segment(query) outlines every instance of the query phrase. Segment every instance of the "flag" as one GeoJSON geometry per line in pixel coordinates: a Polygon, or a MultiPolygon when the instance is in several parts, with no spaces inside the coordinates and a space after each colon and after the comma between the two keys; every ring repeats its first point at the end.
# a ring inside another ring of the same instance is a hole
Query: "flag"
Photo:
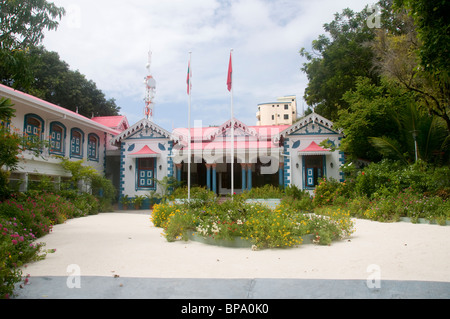
{"type": "Polygon", "coordinates": [[[228,72],[227,85],[228,91],[231,91],[232,87],[232,54],[230,51],[230,56],[228,72]]]}
{"type": "Polygon", "coordinates": [[[187,79],[186,84],[187,82],[187,94],[189,95],[192,88],[191,77],[192,79],[192,73],[190,65],[190,59],[188,65],[187,79]]]}

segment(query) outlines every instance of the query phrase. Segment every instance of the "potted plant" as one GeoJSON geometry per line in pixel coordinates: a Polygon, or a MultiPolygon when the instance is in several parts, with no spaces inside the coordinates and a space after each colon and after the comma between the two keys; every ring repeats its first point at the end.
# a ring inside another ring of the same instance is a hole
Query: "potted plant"
{"type": "Polygon", "coordinates": [[[161,201],[161,195],[155,191],[151,191],[146,196],[149,200],[149,204],[151,210],[153,206],[153,205],[161,201]]]}
{"type": "Polygon", "coordinates": [[[129,209],[128,208],[128,203],[129,205],[131,201],[130,200],[128,196],[129,195],[124,195],[120,198],[119,202],[122,204],[122,208],[125,210],[129,209]]]}
{"type": "Polygon", "coordinates": [[[144,196],[140,195],[136,196],[133,200],[133,204],[134,202],[135,209],[140,209],[145,198],[144,196]]]}

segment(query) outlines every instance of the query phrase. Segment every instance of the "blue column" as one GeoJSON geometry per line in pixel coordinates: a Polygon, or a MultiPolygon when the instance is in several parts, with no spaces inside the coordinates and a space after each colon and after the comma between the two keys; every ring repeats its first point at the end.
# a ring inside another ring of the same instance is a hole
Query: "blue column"
{"type": "Polygon", "coordinates": [[[243,164],[241,164],[242,174],[242,189],[243,191],[246,190],[246,164],[241,163],[243,164]]]}
{"type": "Polygon", "coordinates": [[[247,187],[248,190],[251,190],[252,188],[252,164],[248,164],[247,168],[248,170],[247,187]]]}
{"type": "Polygon", "coordinates": [[[284,169],[284,163],[282,162],[280,162],[279,167],[279,185],[280,187],[284,187],[284,173],[283,175],[284,169]]]}
{"type": "Polygon", "coordinates": [[[213,164],[212,167],[212,189],[214,193],[217,193],[216,186],[217,182],[216,184],[216,164],[213,164]]]}
{"type": "Polygon", "coordinates": [[[211,190],[211,166],[210,164],[206,164],[207,175],[206,177],[207,181],[206,182],[208,191],[209,190],[211,190]]]}
{"type": "Polygon", "coordinates": [[[183,164],[176,164],[176,171],[177,181],[180,182],[181,182],[182,165],[183,164]]]}

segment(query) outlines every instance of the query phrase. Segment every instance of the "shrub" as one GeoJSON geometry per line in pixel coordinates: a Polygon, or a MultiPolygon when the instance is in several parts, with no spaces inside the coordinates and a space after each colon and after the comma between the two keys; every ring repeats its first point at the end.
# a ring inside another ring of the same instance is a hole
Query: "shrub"
{"type": "MultiPolygon", "coordinates": [[[[204,187],[192,187],[190,191],[192,203],[191,201],[191,207],[200,207],[204,205],[208,205],[216,203],[217,198],[216,194],[212,191],[208,190],[204,187]]],[[[173,197],[177,199],[188,199],[188,187],[179,187],[173,192],[173,197]]]]}
{"type": "Polygon", "coordinates": [[[184,210],[183,211],[177,208],[171,212],[168,217],[166,221],[163,225],[164,225],[164,232],[166,239],[170,242],[174,241],[178,239],[188,240],[187,231],[194,228],[195,219],[194,215],[184,210]]]}
{"type": "Polygon", "coordinates": [[[340,183],[334,179],[329,179],[323,178],[316,187],[314,191],[314,197],[313,202],[315,206],[317,206],[328,205],[332,203],[337,194],[338,189],[340,185],[340,183]]]}
{"type": "Polygon", "coordinates": [[[262,187],[255,187],[250,190],[244,191],[242,195],[246,199],[250,198],[255,199],[263,199],[278,198],[282,198],[284,194],[283,190],[279,187],[274,186],[269,184],[267,184],[262,187]]]}
{"type": "Polygon", "coordinates": [[[155,204],[153,208],[151,216],[151,220],[154,226],[157,227],[163,227],[169,216],[174,210],[175,205],[161,204],[155,204]]]}

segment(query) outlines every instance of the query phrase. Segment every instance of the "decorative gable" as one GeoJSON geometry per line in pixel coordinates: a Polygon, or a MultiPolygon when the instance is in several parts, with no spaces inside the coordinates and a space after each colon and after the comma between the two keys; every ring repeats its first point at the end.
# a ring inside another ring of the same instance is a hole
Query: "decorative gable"
{"type": "Polygon", "coordinates": [[[274,138],[278,141],[281,137],[285,137],[289,135],[314,135],[339,134],[341,133],[333,128],[333,122],[330,121],[319,115],[315,113],[313,113],[297,121],[296,123],[284,130],[274,138]]]}
{"type": "Polygon", "coordinates": [[[127,129],[117,136],[112,139],[111,144],[119,147],[122,141],[128,139],[141,139],[164,138],[171,138],[171,133],[157,125],[149,120],[144,118],[140,121],[127,129]]]}
{"type": "Polygon", "coordinates": [[[256,130],[248,126],[242,122],[234,118],[227,121],[205,137],[209,140],[214,140],[217,136],[224,137],[231,136],[231,129],[233,125],[235,129],[234,136],[253,136],[259,138],[259,135],[256,130]]]}

